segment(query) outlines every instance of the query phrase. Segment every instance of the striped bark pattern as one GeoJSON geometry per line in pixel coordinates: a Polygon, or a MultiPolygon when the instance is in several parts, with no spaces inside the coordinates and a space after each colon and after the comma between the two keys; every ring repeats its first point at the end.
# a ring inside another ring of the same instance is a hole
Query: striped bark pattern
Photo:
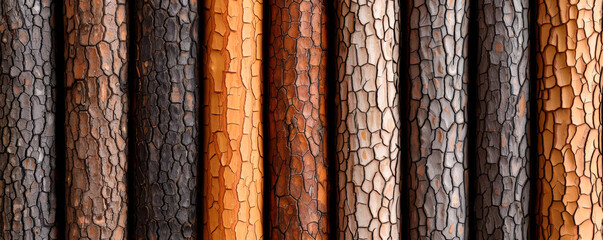
{"type": "Polygon", "coordinates": [[[197,56],[198,50],[198,6],[196,1],[161,1],[141,0],[136,2],[137,45],[136,52],[136,71],[138,75],[136,79],[134,116],[136,141],[135,148],[134,184],[136,193],[132,200],[136,210],[136,237],[143,239],[191,239],[196,237],[197,179],[197,170],[200,125],[199,120],[199,88],[197,56]]]}
{"type": "Polygon", "coordinates": [[[203,71],[205,72],[204,89],[204,162],[203,210],[203,229],[204,239],[261,239],[263,235],[263,154],[262,123],[262,21],[263,13],[262,0],[215,0],[206,2],[205,13],[205,42],[203,71]]]}
{"type": "Polygon", "coordinates": [[[328,234],[327,203],[326,114],[326,104],[325,100],[327,64],[326,43],[326,25],[325,0],[284,0],[270,2],[270,20],[271,25],[268,48],[269,64],[268,84],[269,104],[268,124],[270,135],[268,158],[271,177],[271,192],[269,200],[271,239],[326,239],[328,234]]]}
{"type": "Polygon", "coordinates": [[[400,150],[400,118],[398,85],[399,39],[400,26],[398,2],[393,0],[357,1],[342,1],[337,2],[338,23],[337,58],[338,78],[336,102],[337,108],[337,136],[338,184],[338,238],[343,239],[400,239],[400,183],[401,169],[399,164],[400,150]]]}
{"type": "Polygon", "coordinates": [[[439,239],[466,238],[467,192],[466,176],[467,172],[466,148],[467,116],[466,108],[468,75],[466,62],[468,51],[467,40],[469,23],[468,18],[468,9],[469,1],[461,0],[440,2],[435,0],[408,0],[409,18],[408,34],[409,40],[409,65],[410,101],[408,116],[408,130],[410,147],[408,173],[408,191],[410,234],[411,238],[439,239]]]}
{"type": "Polygon", "coordinates": [[[525,239],[529,238],[528,223],[530,186],[529,179],[528,125],[529,75],[529,43],[528,0],[515,1],[511,0],[496,1],[492,0],[479,0],[478,5],[479,43],[478,54],[477,105],[477,163],[476,172],[477,180],[475,201],[473,207],[475,214],[477,239],[525,239]]]}
{"type": "Polygon", "coordinates": [[[55,116],[56,80],[54,72],[55,65],[51,14],[53,6],[51,1],[35,1],[11,0],[0,2],[0,77],[0,131],[1,135],[0,148],[0,239],[56,239],[58,234],[55,219],[56,212],[55,179],[56,159],[55,136],[55,116]]]}
{"type": "Polygon", "coordinates": [[[540,239],[602,239],[603,211],[601,201],[603,190],[602,176],[603,170],[600,145],[601,131],[600,112],[601,94],[602,44],[602,14],[603,2],[588,0],[566,1],[538,0],[538,16],[536,20],[538,35],[537,44],[538,82],[538,166],[539,176],[537,188],[538,193],[537,212],[538,235],[540,239]]]}
{"type": "Polygon", "coordinates": [[[66,198],[67,238],[72,239],[123,239],[126,234],[126,172],[127,122],[128,100],[126,95],[127,87],[126,9],[125,0],[67,0],[65,4],[64,14],[66,37],[65,55],[66,61],[66,106],[66,198]]]}

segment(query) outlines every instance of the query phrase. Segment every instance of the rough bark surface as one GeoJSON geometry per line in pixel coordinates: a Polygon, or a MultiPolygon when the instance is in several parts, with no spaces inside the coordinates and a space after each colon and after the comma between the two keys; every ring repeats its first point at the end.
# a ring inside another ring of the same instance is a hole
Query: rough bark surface
{"type": "Polygon", "coordinates": [[[408,117],[408,129],[410,148],[407,167],[409,173],[406,189],[408,196],[410,239],[441,239],[466,238],[467,198],[467,186],[466,182],[467,170],[466,148],[467,136],[467,94],[468,72],[467,64],[468,48],[467,42],[469,22],[468,17],[469,1],[461,0],[440,2],[431,0],[408,0],[409,24],[407,28],[409,48],[408,62],[409,66],[410,102],[408,117]]]}
{"type": "Polygon", "coordinates": [[[511,0],[496,1],[492,0],[479,0],[478,4],[479,44],[478,51],[477,106],[476,112],[477,116],[477,162],[476,173],[477,179],[475,199],[473,207],[475,214],[477,239],[528,239],[530,185],[528,176],[530,172],[528,127],[529,75],[529,43],[528,0],[515,1],[511,0]]]}
{"type": "Polygon", "coordinates": [[[1,135],[0,148],[0,239],[56,239],[58,234],[55,220],[56,212],[56,186],[55,171],[56,167],[55,128],[55,110],[56,86],[53,36],[52,1],[39,1],[9,0],[0,2],[0,96],[0,131],[1,135]]]}
{"type": "Polygon", "coordinates": [[[134,183],[136,194],[132,198],[136,213],[136,238],[145,239],[191,239],[196,237],[197,208],[197,163],[199,159],[199,133],[200,129],[199,114],[198,45],[198,8],[197,1],[161,1],[141,0],[136,2],[136,22],[137,26],[136,63],[137,76],[134,93],[136,100],[134,110],[135,132],[136,139],[135,148],[134,183]]]}
{"type": "Polygon", "coordinates": [[[391,0],[358,1],[337,1],[337,49],[338,55],[337,59],[338,77],[336,102],[337,112],[337,137],[338,185],[337,196],[338,238],[343,239],[400,239],[400,179],[401,175],[400,160],[400,142],[399,75],[399,53],[400,17],[398,1],[391,0]]]}
{"type": "Polygon", "coordinates": [[[600,120],[602,53],[602,14],[603,2],[588,0],[566,1],[538,0],[537,33],[537,54],[535,60],[538,64],[538,166],[539,177],[537,187],[538,196],[536,221],[539,239],[602,239],[603,231],[603,211],[601,202],[603,190],[602,176],[603,170],[601,155],[601,124],[600,120]]]}
{"type": "Polygon", "coordinates": [[[67,0],[64,6],[64,14],[66,37],[65,49],[66,67],[66,78],[65,82],[66,92],[66,200],[67,239],[123,239],[126,235],[126,180],[125,176],[127,165],[126,159],[127,133],[127,84],[126,9],[125,0],[67,0]]]}
{"type": "Polygon", "coordinates": [[[205,73],[204,90],[204,140],[203,144],[204,152],[203,221],[204,239],[263,239],[263,195],[264,181],[262,130],[262,27],[263,8],[261,0],[212,0],[205,3],[204,62],[203,70],[205,73]]]}
{"type": "Polygon", "coordinates": [[[326,45],[326,8],[324,0],[285,0],[270,2],[270,32],[268,49],[269,61],[269,73],[267,77],[269,85],[269,110],[267,122],[270,135],[268,158],[271,177],[269,206],[270,212],[270,233],[272,239],[326,239],[328,234],[327,203],[326,114],[326,101],[325,103],[327,62],[326,45]]]}

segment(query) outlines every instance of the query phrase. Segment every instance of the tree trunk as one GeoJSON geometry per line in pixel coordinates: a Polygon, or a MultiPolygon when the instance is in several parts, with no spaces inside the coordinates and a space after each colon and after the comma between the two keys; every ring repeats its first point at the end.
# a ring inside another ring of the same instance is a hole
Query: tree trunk
{"type": "Polygon", "coordinates": [[[538,194],[536,219],[538,226],[539,239],[602,239],[603,212],[601,201],[603,186],[601,175],[603,171],[600,143],[601,133],[600,111],[601,97],[602,37],[602,1],[577,0],[570,3],[564,1],[538,0],[537,33],[537,53],[535,60],[538,64],[538,162],[539,176],[537,188],[538,194]]]}
{"type": "Polygon", "coordinates": [[[0,144],[0,168],[3,172],[0,176],[0,239],[32,239],[36,238],[57,239],[58,233],[55,220],[56,212],[56,183],[55,110],[56,86],[54,53],[53,24],[51,17],[53,10],[52,1],[26,1],[8,0],[0,3],[0,74],[0,130],[2,137],[0,144]]]}
{"type": "Polygon", "coordinates": [[[511,0],[496,1],[488,0],[479,0],[478,5],[478,25],[483,26],[479,30],[478,62],[477,95],[477,158],[475,200],[473,207],[475,214],[477,235],[477,239],[529,239],[528,223],[530,188],[529,175],[530,175],[528,126],[529,76],[529,21],[528,0],[518,2],[511,0]]]}
{"type": "Polygon", "coordinates": [[[400,15],[398,2],[393,0],[377,0],[373,2],[339,0],[337,4],[338,22],[337,37],[337,46],[330,49],[338,51],[337,63],[338,77],[336,102],[337,108],[337,138],[338,186],[338,238],[343,239],[400,239],[400,179],[401,175],[400,160],[400,138],[399,79],[399,55],[400,15]]]}
{"type": "Polygon", "coordinates": [[[186,4],[176,1],[156,1],[142,0],[137,2],[136,11],[137,42],[136,47],[136,67],[137,73],[134,93],[135,99],[134,115],[136,143],[134,148],[135,154],[134,178],[135,194],[132,201],[135,207],[136,238],[149,239],[187,239],[196,238],[197,209],[197,163],[199,159],[199,88],[197,56],[198,52],[198,7],[195,0],[186,4]]]}
{"type": "Polygon", "coordinates": [[[95,239],[123,239],[126,235],[126,170],[127,124],[128,100],[126,95],[127,89],[127,53],[126,40],[127,36],[125,0],[100,0],[94,1],[70,0],[65,2],[65,18],[66,41],[65,45],[66,71],[66,193],[67,199],[66,214],[67,222],[66,230],[68,239],[86,238],[95,239]]]}
{"type": "Polygon", "coordinates": [[[204,151],[203,220],[204,239],[260,239],[264,237],[263,220],[263,188],[264,188],[262,108],[262,25],[263,11],[262,0],[244,0],[240,1],[215,0],[206,2],[205,13],[205,41],[203,70],[205,74],[204,87],[204,138],[203,147],[204,151]]]}
{"type": "Polygon", "coordinates": [[[328,234],[327,205],[326,115],[326,104],[325,100],[327,75],[326,32],[326,10],[325,2],[321,0],[284,0],[270,2],[270,16],[271,26],[269,40],[269,72],[268,76],[269,111],[267,121],[270,133],[268,158],[271,177],[271,192],[269,200],[271,239],[326,239],[328,234]]]}
{"type": "Polygon", "coordinates": [[[408,57],[410,92],[410,103],[408,115],[408,134],[410,146],[407,186],[410,230],[411,239],[426,238],[466,239],[467,195],[467,159],[466,155],[467,141],[467,111],[468,69],[467,65],[468,49],[467,41],[469,22],[469,1],[454,0],[437,3],[436,1],[413,0],[408,2],[409,15],[408,38],[410,48],[408,57]]]}

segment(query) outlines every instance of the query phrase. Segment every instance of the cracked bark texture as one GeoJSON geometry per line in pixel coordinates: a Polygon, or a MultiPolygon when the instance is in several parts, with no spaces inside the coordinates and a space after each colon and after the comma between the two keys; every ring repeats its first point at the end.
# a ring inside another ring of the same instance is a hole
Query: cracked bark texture
{"type": "Polygon", "coordinates": [[[134,170],[135,178],[134,184],[136,193],[132,200],[136,210],[136,237],[142,239],[192,239],[197,237],[196,229],[197,185],[197,170],[200,125],[199,120],[199,88],[197,56],[198,50],[198,1],[137,0],[136,13],[137,35],[136,54],[136,71],[138,75],[134,92],[135,100],[134,114],[136,143],[135,148],[136,153],[134,170]]]}
{"type": "Polygon", "coordinates": [[[359,0],[345,1],[337,1],[337,52],[338,79],[336,101],[338,181],[337,197],[338,237],[342,239],[400,239],[400,181],[401,171],[399,163],[400,151],[400,117],[398,83],[399,41],[400,27],[398,2],[393,0],[357,1],[359,0]]]}
{"type": "Polygon", "coordinates": [[[515,1],[511,0],[496,1],[492,0],[479,0],[478,4],[479,44],[478,50],[477,107],[477,156],[476,173],[477,177],[476,192],[473,208],[475,212],[477,239],[525,239],[529,238],[528,223],[530,186],[529,179],[528,125],[529,75],[529,51],[528,0],[515,1]]]}
{"type": "Polygon", "coordinates": [[[64,20],[66,35],[65,51],[66,65],[66,124],[66,221],[67,239],[124,239],[126,234],[126,174],[127,110],[127,86],[126,9],[125,0],[68,0],[64,6],[64,20]]]}
{"type": "Polygon", "coordinates": [[[262,0],[214,0],[205,2],[205,42],[203,51],[205,76],[204,85],[204,114],[203,119],[204,129],[203,142],[205,165],[204,163],[203,209],[204,239],[263,239],[263,180],[262,105],[262,23],[263,11],[262,0]]]}
{"type": "Polygon", "coordinates": [[[600,114],[601,92],[600,88],[602,56],[602,1],[584,0],[564,1],[538,0],[538,16],[536,20],[538,36],[536,60],[538,64],[538,167],[539,177],[537,187],[538,197],[536,215],[539,239],[602,239],[603,211],[601,203],[603,188],[601,176],[603,171],[600,146],[601,130],[600,114]]]}
{"type": "Polygon", "coordinates": [[[270,233],[272,239],[326,239],[328,234],[327,203],[326,114],[326,63],[327,59],[326,48],[326,9],[325,2],[321,0],[285,0],[270,2],[270,32],[268,48],[269,64],[268,84],[269,110],[267,121],[270,135],[268,158],[271,177],[270,181],[270,233]]]}
{"type": "Polygon", "coordinates": [[[409,11],[408,27],[409,57],[408,55],[410,94],[409,98],[408,127],[410,148],[408,165],[404,166],[409,169],[408,184],[405,189],[409,198],[409,233],[411,239],[467,239],[466,229],[467,209],[467,161],[466,157],[467,125],[467,95],[468,71],[466,63],[468,54],[467,40],[469,23],[468,18],[469,1],[461,0],[440,2],[433,0],[413,0],[407,2],[409,11]]]}
{"type": "Polygon", "coordinates": [[[0,239],[57,239],[58,235],[55,219],[56,213],[56,188],[55,171],[56,167],[55,128],[55,116],[56,80],[54,72],[53,23],[51,16],[53,6],[52,1],[35,1],[10,0],[0,3],[0,56],[0,130],[2,137],[0,144],[0,168],[2,172],[0,179],[0,239]]]}

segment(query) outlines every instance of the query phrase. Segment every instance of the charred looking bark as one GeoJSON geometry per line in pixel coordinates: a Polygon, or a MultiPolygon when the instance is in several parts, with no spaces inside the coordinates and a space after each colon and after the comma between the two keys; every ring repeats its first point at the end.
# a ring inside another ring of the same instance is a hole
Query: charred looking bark
{"type": "Polygon", "coordinates": [[[55,218],[56,214],[56,182],[55,173],[56,169],[55,126],[56,82],[53,40],[52,1],[33,1],[11,0],[0,2],[0,135],[0,239],[57,239],[58,235],[55,218]]]}
{"type": "Polygon", "coordinates": [[[142,0],[136,2],[136,21],[137,27],[136,64],[137,76],[131,76],[136,82],[134,93],[136,101],[134,109],[135,133],[134,183],[136,194],[132,199],[136,214],[135,224],[136,238],[148,239],[163,238],[187,239],[196,238],[197,172],[197,163],[199,159],[199,118],[198,57],[198,10],[197,1],[158,1],[142,0]]]}

